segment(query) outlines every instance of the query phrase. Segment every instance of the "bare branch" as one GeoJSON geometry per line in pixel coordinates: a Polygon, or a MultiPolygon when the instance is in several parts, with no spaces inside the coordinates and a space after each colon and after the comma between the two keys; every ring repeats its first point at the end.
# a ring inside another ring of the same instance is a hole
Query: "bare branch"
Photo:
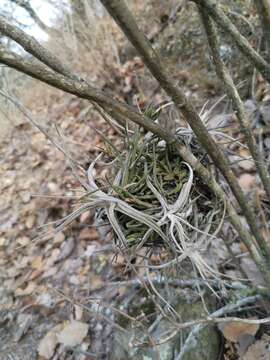
{"type": "MultiPolygon", "coordinates": [[[[238,300],[235,304],[228,304],[221,308],[211,314],[211,318],[218,318],[225,315],[239,311],[244,306],[246,306],[258,302],[261,298],[259,295],[255,295],[238,300]]],[[[185,359],[186,355],[192,353],[193,350],[197,343],[197,341],[198,335],[205,325],[201,324],[197,324],[192,330],[189,334],[187,338],[183,347],[182,347],[177,359],[178,360],[185,359]]]]}
{"type": "Polygon", "coordinates": [[[207,12],[215,21],[226,33],[230,34],[233,40],[240,50],[245,54],[247,58],[257,69],[268,82],[270,82],[270,65],[261,57],[257,51],[253,49],[246,38],[242,35],[240,33],[236,27],[227,16],[221,9],[219,4],[214,0],[192,0],[197,4],[204,8],[207,12]]]}
{"type": "Polygon", "coordinates": [[[20,56],[10,51],[0,48],[0,62],[9,66],[17,70],[57,88],[75,95],[81,98],[96,102],[108,112],[119,112],[121,116],[127,118],[167,141],[169,143],[174,142],[174,137],[156,123],[147,117],[137,113],[133,108],[119,101],[115,100],[104,92],[94,88],[84,81],[73,80],[55,72],[49,69],[45,66],[32,59],[30,60],[24,59],[20,56]]]}
{"type": "MultiPolygon", "coordinates": [[[[125,0],[100,0],[103,4],[133,45],[137,50],[153,75],[162,87],[172,99],[178,109],[184,116],[196,135],[201,144],[212,159],[214,164],[217,166],[227,181],[245,216],[252,232],[258,243],[263,243],[264,241],[257,224],[255,215],[248,203],[246,198],[233,172],[227,159],[222,150],[216,143],[210,135],[192,104],[181,90],[170,77],[163,65],[161,59],[157,53],[152,47],[150,43],[138,27],[134,18],[126,5],[125,0]]],[[[263,255],[270,261],[270,248],[266,248],[263,255]]]]}
{"type": "Polygon", "coordinates": [[[13,25],[8,23],[4,18],[5,17],[0,16],[0,32],[4,35],[13,40],[23,47],[25,51],[29,52],[31,54],[39,60],[57,72],[71,78],[78,79],[78,77],[61,61],[48,50],[43,47],[36,39],[29,35],[19,28],[13,25]]]}
{"type": "Polygon", "coordinates": [[[30,1],[26,0],[9,0],[13,3],[19,6],[25,10],[29,15],[44,32],[51,33],[56,31],[52,28],[46,25],[41,19],[31,5],[30,1]]]}
{"type": "MultiPolygon", "coordinates": [[[[220,56],[219,51],[218,38],[215,27],[212,21],[204,7],[198,6],[206,33],[210,49],[218,78],[221,79],[229,98],[231,99],[236,112],[237,118],[249,149],[263,184],[269,200],[270,202],[270,179],[263,155],[259,150],[256,144],[256,140],[254,136],[249,122],[246,116],[244,106],[240,96],[229,73],[220,56]]],[[[269,247],[263,237],[263,242],[259,243],[266,253],[269,251],[269,247]]]]}

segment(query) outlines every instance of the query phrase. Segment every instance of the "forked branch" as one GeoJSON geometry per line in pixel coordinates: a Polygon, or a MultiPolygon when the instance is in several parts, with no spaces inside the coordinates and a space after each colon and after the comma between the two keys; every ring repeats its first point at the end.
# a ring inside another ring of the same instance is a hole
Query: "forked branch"
{"type": "MultiPolygon", "coordinates": [[[[254,66],[262,75],[270,83],[270,66],[261,56],[257,51],[252,48],[248,41],[238,30],[228,17],[222,10],[220,5],[214,0],[191,0],[198,5],[202,7],[225,32],[231,35],[231,37],[239,49],[254,66]]],[[[261,1],[257,0],[255,1],[261,1]]]]}
{"type": "MultiPolygon", "coordinates": [[[[243,134],[251,155],[254,161],[262,182],[269,201],[270,201],[270,178],[263,155],[258,148],[249,122],[246,116],[244,106],[237,89],[229,72],[223,62],[220,55],[219,50],[218,37],[214,24],[204,7],[198,6],[201,15],[208,41],[213,60],[218,78],[222,81],[228,96],[232,101],[241,130],[243,134]]],[[[264,241],[258,244],[268,252],[268,244],[264,241]]]]}

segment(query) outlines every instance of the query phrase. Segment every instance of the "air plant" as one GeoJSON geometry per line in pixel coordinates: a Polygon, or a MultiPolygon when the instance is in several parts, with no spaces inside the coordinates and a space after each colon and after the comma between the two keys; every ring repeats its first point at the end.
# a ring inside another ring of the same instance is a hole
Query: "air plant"
{"type": "MultiPolygon", "coordinates": [[[[118,249],[125,257],[128,264],[136,262],[135,266],[143,266],[151,270],[165,269],[189,259],[203,279],[219,277],[219,273],[208,265],[204,258],[204,253],[207,249],[212,239],[216,236],[222,225],[221,206],[213,197],[209,198],[207,191],[198,179],[189,165],[182,160],[174,146],[167,144],[151,134],[143,134],[138,127],[132,132],[127,132],[123,138],[123,145],[121,151],[103,136],[106,145],[104,151],[91,163],[87,172],[87,191],[81,199],[79,207],[59,223],[56,230],[61,230],[82,213],[93,208],[97,209],[96,221],[100,224],[104,222],[109,223],[113,232],[115,244],[118,249]],[[95,179],[95,166],[100,160],[109,156],[110,160],[111,172],[103,185],[95,179]],[[151,254],[158,251],[164,255],[162,262],[153,264],[151,260],[151,254]],[[146,250],[142,257],[142,249],[146,250]]],[[[176,134],[196,155],[207,165],[208,158],[199,145],[193,134],[189,129],[179,128],[176,134]]]]}
{"type": "MultiPolygon", "coordinates": [[[[84,196],[81,211],[94,207],[99,209],[98,213],[99,223],[105,218],[113,230],[116,246],[129,260],[138,258],[137,263],[149,269],[164,269],[189,259],[203,278],[217,277],[218,273],[207,264],[203,256],[210,242],[216,235],[220,228],[220,221],[218,226],[216,221],[221,218],[219,208],[215,208],[213,199],[209,199],[205,193],[203,187],[194,175],[192,168],[180,158],[173,146],[168,146],[156,137],[143,135],[138,128],[132,135],[125,138],[123,148],[120,152],[110,151],[113,156],[113,177],[107,180],[106,186],[97,185],[94,175],[95,164],[105,155],[101,154],[90,165],[87,173],[88,177],[88,193],[84,196]],[[148,254],[159,249],[166,253],[166,260],[159,264],[152,264],[150,256],[140,256],[141,248],[147,249],[148,254]]],[[[194,138],[190,139],[190,133],[187,140],[193,146],[194,138]]]]}

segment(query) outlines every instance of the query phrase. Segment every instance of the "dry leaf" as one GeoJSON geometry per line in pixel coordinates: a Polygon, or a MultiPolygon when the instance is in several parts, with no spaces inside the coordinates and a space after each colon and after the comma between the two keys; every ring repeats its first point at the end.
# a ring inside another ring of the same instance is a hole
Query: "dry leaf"
{"type": "Polygon", "coordinates": [[[245,323],[238,321],[240,322],[231,322],[218,324],[218,327],[221,331],[226,339],[236,344],[237,351],[239,356],[241,356],[246,352],[248,348],[254,341],[255,337],[254,337],[259,328],[259,324],[249,324],[245,323]]]}
{"type": "Polygon", "coordinates": [[[54,244],[58,244],[63,242],[65,240],[65,236],[63,232],[58,232],[54,237],[54,241],[53,239],[54,244]]]}
{"type": "Polygon", "coordinates": [[[34,150],[38,152],[42,152],[43,151],[45,146],[46,146],[47,141],[45,135],[40,132],[33,135],[32,134],[31,141],[31,145],[34,150]]]}
{"type": "Polygon", "coordinates": [[[255,342],[254,344],[250,346],[245,354],[242,358],[242,360],[270,360],[270,338],[268,335],[264,335],[262,339],[255,342]]]}
{"type": "MultiPolygon", "coordinates": [[[[248,171],[253,169],[254,167],[254,161],[252,160],[242,160],[240,161],[239,162],[239,167],[243,169],[248,171]]],[[[249,158],[250,156],[250,154],[248,150],[244,148],[240,148],[239,151],[240,158],[249,158]]]]}
{"type": "Polygon", "coordinates": [[[92,220],[93,216],[93,212],[89,210],[90,211],[87,211],[82,214],[81,213],[80,219],[80,223],[84,223],[89,222],[92,220]]]}
{"type": "Polygon", "coordinates": [[[84,252],[84,256],[87,257],[91,257],[94,253],[96,249],[97,246],[95,245],[88,245],[86,251],[84,252]]]}
{"type": "Polygon", "coordinates": [[[58,342],[59,342],[65,346],[73,347],[78,345],[82,343],[82,342],[86,336],[88,331],[88,324],[78,321],[73,321],[64,327],[64,328],[58,335],[57,333],[58,342]]]}
{"type": "Polygon", "coordinates": [[[24,246],[28,245],[30,242],[30,238],[29,238],[25,236],[21,237],[20,237],[16,239],[16,241],[19,245],[24,246]]]}
{"type": "Polygon", "coordinates": [[[75,243],[74,238],[69,237],[66,241],[62,243],[60,248],[60,252],[56,260],[57,262],[60,261],[61,261],[68,257],[72,253],[75,248],[75,243]]]}
{"type": "Polygon", "coordinates": [[[259,270],[254,262],[251,258],[247,257],[242,257],[240,261],[241,263],[241,267],[247,276],[248,278],[255,286],[262,285],[264,284],[264,281],[262,276],[259,270]]]}
{"type": "Polygon", "coordinates": [[[112,265],[115,267],[122,267],[126,265],[126,260],[123,255],[119,254],[117,254],[117,257],[114,257],[113,255],[113,261],[112,265]]]}
{"type": "Polygon", "coordinates": [[[75,309],[75,317],[77,321],[78,319],[78,321],[82,319],[84,310],[82,306],[75,305],[74,307],[75,309]]]}
{"type": "Polygon", "coordinates": [[[239,167],[243,169],[244,170],[250,171],[254,169],[254,162],[251,160],[245,159],[247,160],[243,160],[239,161],[239,167]]]}
{"type": "Polygon", "coordinates": [[[40,270],[41,270],[43,266],[43,260],[42,256],[38,256],[31,262],[31,266],[33,269],[40,270]]]}
{"type": "Polygon", "coordinates": [[[55,263],[60,254],[60,249],[56,248],[52,250],[51,255],[46,261],[44,267],[47,271],[47,269],[49,270],[55,263]]]}
{"type": "Polygon", "coordinates": [[[102,287],[104,285],[104,281],[102,280],[101,276],[94,274],[91,275],[90,284],[90,288],[91,290],[95,290],[102,287]]]}
{"type": "Polygon", "coordinates": [[[226,339],[233,342],[238,342],[240,337],[245,334],[252,335],[254,336],[258,330],[260,325],[256,324],[249,324],[241,322],[232,321],[232,322],[218,324],[219,329],[223,334],[226,339]]]}
{"type": "Polygon", "coordinates": [[[29,282],[26,288],[23,289],[21,288],[16,289],[15,294],[17,296],[26,296],[32,294],[33,292],[36,288],[36,284],[33,282],[29,282]]]}
{"type": "Polygon", "coordinates": [[[33,271],[29,277],[29,281],[30,279],[31,281],[37,279],[43,272],[43,270],[33,270],[33,271]]]}
{"type": "Polygon", "coordinates": [[[29,216],[28,216],[26,220],[25,224],[28,229],[32,229],[35,223],[35,216],[33,215],[29,216]]]}
{"type": "Polygon", "coordinates": [[[38,354],[46,359],[50,359],[52,358],[55,351],[55,349],[58,343],[58,339],[57,334],[63,329],[64,325],[62,324],[58,324],[48,332],[45,336],[40,342],[38,346],[38,354]]]}
{"type": "Polygon", "coordinates": [[[38,354],[46,359],[50,359],[52,358],[56,348],[58,341],[56,334],[57,333],[50,332],[45,335],[45,336],[41,341],[38,346],[38,354]]]}
{"type": "Polygon", "coordinates": [[[253,187],[255,183],[255,177],[253,175],[249,174],[242,174],[239,178],[239,183],[243,190],[248,191],[250,191],[253,187]]]}
{"type": "Polygon", "coordinates": [[[53,276],[58,272],[58,267],[50,267],[47,271],[43,273],[42,277],[43,279],[46,278],[53,276]]]}
{"type": "Polygon", "coordinates": [[[83,240],[90,241],[96,240],[98,239],[98,235],[96,230],[93,228],[84,228],[84,229],[80,231],[79,238],[79,240],[83,240]]]}

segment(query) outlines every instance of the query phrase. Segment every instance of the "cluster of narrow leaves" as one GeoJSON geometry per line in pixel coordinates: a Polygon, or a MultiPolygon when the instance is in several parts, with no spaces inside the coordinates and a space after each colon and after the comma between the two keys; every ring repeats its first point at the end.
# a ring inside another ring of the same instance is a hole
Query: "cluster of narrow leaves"
{"type": "Polygon", "coordinates": [[[83,199],[83,204],[61,222],[57,229],[60,230],[85,211],[95,208],[99,210],[99,216],[107,219],[113,230],[118,248],[129,260],[136,258],[137,262],[151,269],[163,269],[189,259],[203,278],[216,277],[220,275],[210,267],[204,259],[203,254],[207,249],[209,243],[220,229],[220,208],[216,207],[214,199],[209,200],[194,175],[193,171],[190,166],[182,161],[173,146],[168,146],[157,138],[153,136],[143,135],[138,129],[126,138],[124,146],[120,153],[116,148],[111,149],[114,178],[107,180],[107,186],[101,186],[95,178],[95,166],[104,154],[100,154],[90,165],[87,173],[88,177],[87,192],[83,199]],[[142,248],[147,248],[150,253],[158,248],[165,250],[166,254],[166,261],[156,265],[151,264],[148,257],[139,255],[142,248]]]}

